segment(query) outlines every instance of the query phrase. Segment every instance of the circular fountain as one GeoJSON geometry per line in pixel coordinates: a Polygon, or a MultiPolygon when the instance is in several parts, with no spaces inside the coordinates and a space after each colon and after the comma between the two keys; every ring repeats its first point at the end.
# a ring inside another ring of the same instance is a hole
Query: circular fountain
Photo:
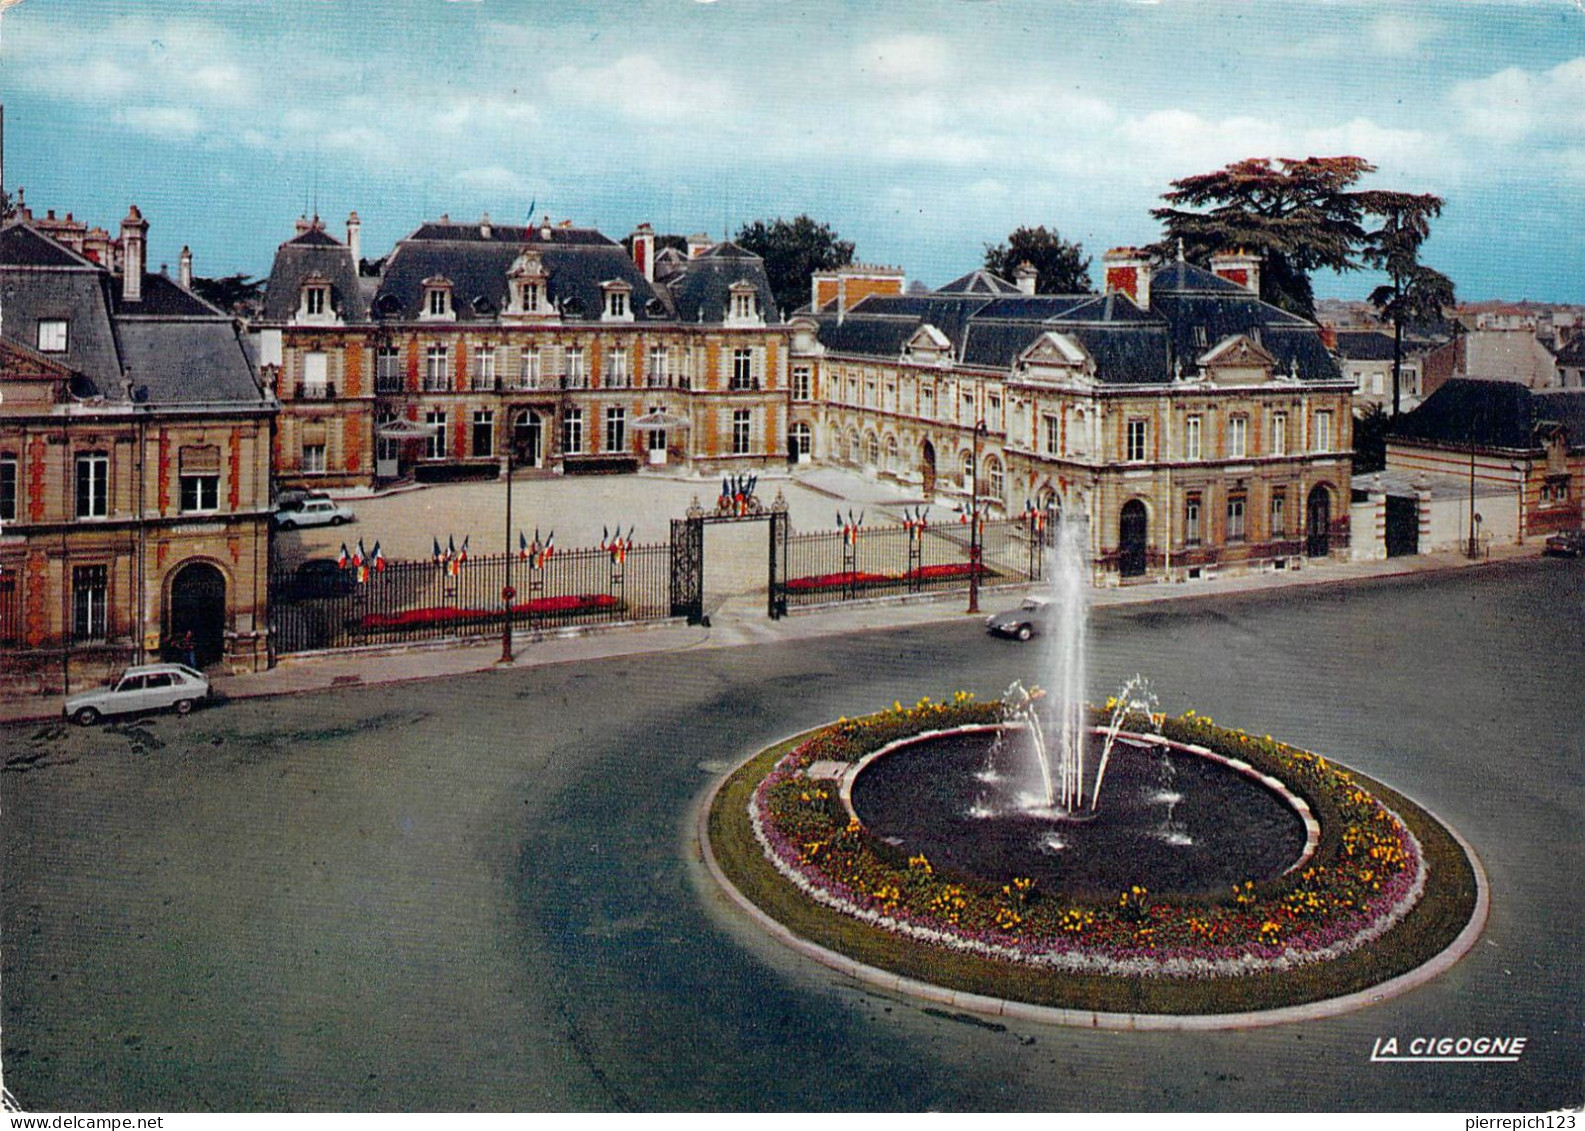
{"type": "Polygon", "coordinates": [[[1484,881],[1467,845],[1413,801],[1317,754],[1217,726],[1193,713],[1169,719],[1139,676],[1098,710],[1085,704],[1088,577],[1082,526],[1066,522],[1059,531],[1051,563],[1054,615],[1048,636],[1048,691],[1015,683],[996,703],[980,703],[967,693],[837,723],[760,753],[716,789],[701,827],[706,860],[729,892],[778,936],[832,966],[976,1009],[1055,1008],[1050,1020],[1135,1026],[1140,1014],[1197,1015],[1240,1025],[1285,1019],[1294,1005],[1329,999],[1334,1011],[1390,996],[1444,968],[1472,945],[1485,917],[1484,881]]]}

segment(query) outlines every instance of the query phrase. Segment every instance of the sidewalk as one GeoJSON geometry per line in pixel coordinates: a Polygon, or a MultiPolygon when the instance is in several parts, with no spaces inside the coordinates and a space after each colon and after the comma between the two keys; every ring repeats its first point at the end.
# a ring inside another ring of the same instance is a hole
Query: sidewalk
{"type": "MultiPolygon", "coordinates": [[[[766,617],[763,597],[730,599],[709,613],[710,626],[690,626],[678,619],[642,625],[559,630],[535,636],[522,631],[513,638],[514,661],[503,665],[499,635],[330,654],[287,657],[272,671],[213,677],[215,692],[226,698],[273,696],[459,675],[468,673],[702,648],[733,647],[968,619],[965,591],[798,610],[776,622],[766,617]]],[[[1494,547],[1488,560],[1470,561],[1455,551],[1371,562],[1323,563],[1290,572],[1271,572],[1180,583],[1154,582],[1091,590],[1092,607],[1128,606],[1280,589],[1354,583],[1373,579],[1434,574],[1539,557],[1539,546],[1494,547]]],[[[60,699],[32,696],[0,699],[0,723],[59,718],[60,699]]],[[[1039,585],[982,590],[982,615],[1012,605],[1039,585]]]]}

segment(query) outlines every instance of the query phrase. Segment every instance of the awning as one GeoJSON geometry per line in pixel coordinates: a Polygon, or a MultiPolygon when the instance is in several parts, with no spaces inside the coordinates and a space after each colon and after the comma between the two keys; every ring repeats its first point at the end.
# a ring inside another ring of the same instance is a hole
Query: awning
{"type": "Polygon", "coordinates": [[[635,432],[649,432],[691,428],[691,422],[688,418],[664,411],[655,411],[636,418],[631,424],[635,432]]]}
{"type": "Polygon", "coordinates": [[[375,434],[378,439],[394,441],[429,438],[438,434],[439,426],[400,419],[376,426],[375,434]]]}

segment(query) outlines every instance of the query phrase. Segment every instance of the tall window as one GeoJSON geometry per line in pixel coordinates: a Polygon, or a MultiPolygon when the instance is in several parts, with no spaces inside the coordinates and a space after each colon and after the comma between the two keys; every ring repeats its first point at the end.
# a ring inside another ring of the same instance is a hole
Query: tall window
{"type": "Polygon", "coordinates": [[[570,388],[587,388],[587,374],[584,350],[580,347],[569,347],[565,352],[566,364],[566,385],[570,388]]]}
{"type": "Polygon", "coordinates": [[[1235,414],[1228,419],[1228,458],[1245,458],[1247,451],[1248,416],[1240,414],[1235,414]]]}
{"type": "Polygon", "coordinates": [[[538,347],[531,346],[522,348],[521,357],[521,364],[520,387],[527,389],[539,389],[541,382],[541,353],[538,347]]]}
{"type": "Polygon", "coordinates": [[[628,388],[630,384],[628,361],[628,355],[625,349],[617,348],[612,350],[609,356],[609,368],[605,381],[607,387],[616,388],[628,388]]]}
{"type": "Polygon", "coordinates": [[[620,290],[613,290],[608,293],[608,316],[615,318],[621,318],[626,316],[628,294],[620,290]]]}
{"type": "Polygon", "coordinates": [[[103,564],[73,567],[73,636],[78,641],[103,640],[107,634],[107,605],[108,567],[103,564]]]}
{"type": "Polygon", "coordinates": [[[328,359],[326,353],[317,350],[308,352],[303,355],[303,374],[302,395],[309,399],[324,399],[327,394],[328,359]]]}
{"type": "Polygon", "coordinates": [[[108,512],[108,481],[109,459],[106,453],[89,453],[76,457],[76,517],[81,518],[105,517],[108,512]]]}
{"type": "Polygon", "coordinates": [[[1060,417],[1053,415],[1042,415],[1044,426],[1044,453],[1054,455],[1059,453],[1061,441],[1061,426],[1060,417]]]}
{"type": "Polygon", "coordinates": [[[1002,401],[1000,396],[996,394],[989,394],[987,398],[987,426],[993,430],[1000,430],[1002,426],[1002,401]]]}
{"type": "Polygon", "coordinates": [[[1201,524],[1201,496],[1197,494],[1191,494],[1186,497],[1184,515],[1184,536],[1186,544],[1193,545],[1198,544],[1202,541],[1201,524]]]}
{"type": "Polygon", "coordinates": [[[191,474],[183,473],[180,477],[180,509],[183,513],[196,512],[211,512],[218,510],[218,494],[219,474],[191,474]]]}
{"type": "Polygon", "coordinates": [[[1286,536],[1286,519],[1285,492],[1279,489],[1273,492],[1270,505],[1270,533],[1272,538],[1280,538],[1286,536]]]}
{"type": "Polygon", "coordinates": [[[430,344],[426,350],[426,364],[424,384],[425,391],[444,391],[449,388],[448,371],[449,350],[445,344],[430,344]]]}
{"type": "Polygon", "coordinates": [[[448,316],[450,308],[448,291],[439,287],[429,289],[426,294],[426,312],[431,317],[444,317],[448,316]]]}
{"type": "Polygon", "coordinates": [[[811,370],[810,366],[795,366],[792,373],[792,395],[794,400],[806,401],[811,399],[812,381],[811,370]]]}
{"type": "Polygon", "coordinates": [[[0,522],[16,521],[18,515],[19,460],[16,455],[8,453],[0,456],[0,522]]]}
{"type": "Polygon", "coordinates": [[[321,316],[326,313],[327,303],[327,288],[320,286],[307,287],[304,293],[305,303],[305,313],[310,316],[321,316]]]}
{"type": "Polygon", "coordinates": [[[747,319],[754,317],[756,296],[749,291],[732,295],[732,318],[737,319],[747,319]]]}
{"type": "Polygon", "coordinates": [[[1270,450],[1272,455],[1281,456],[1286,454],[1287,440],[1287,414],[1283,412],[1275,412],[1272,416],[1271,423],[1270,450]]]}
{"type": "Polygon", "coordinates": [[[1201,436],[1201,417],[1197,415],[1190,415],[1185,418],[1184,445],[1184,458],[1188,460],[1198,460],[1202,459],[1201,436]]]}
{"type": "Polygon", "coordinates": [[[736,455],[747,455],[752,451],[752,410],[734,410],[732,424],[732,452],[736,455]]]}
{"type": "Polygon", "coordinates": [[[618,406],[609,406],[605,412],[604,430],[605,450],[611,452],[620,452],[626,449],[626,409],[618,406]]]}
{"type": "Polygon", "coordinates": [[[390,409],[382,409],[378,415],[376,425],[376,439],[375,444],[377,461],[389,463],[397,461],[399,457],[399,441],[383,437],[379,435],[380,430],[387,426],[395,423],[398,418],[396,412],[390,409]]]}
{"type": "Polygon", "coordinates": [[[386,345],[378,347],[376,355],[376,391],[381,392],[393,392],[402,390],[402,376],[401,352],[398,347],[386,345]]]}
{"type": "Polygon", "coordinates": [[[66,352],[68,345],[68,322],[62,319],[42,319],[38,322],[37,335],[37,347],[39,352],[48,353],[66,352]]]}
{"type": "Polygon", "coordinates": [[[1126,460],[1132,462],[1138,462],[1146,459],[1147,423],[1144,419],[1129,419],[1126,424],[1126,460]]]}
{"type": "Polygon", "coordinates": [[[483,458],[492,456],[494,447],[494,412],[490,410],[475,410],[472,419],[472,452],[475,457],[483,458]]]}
{"type": "Polygon", "coordinates": [[[472,377],[472,387],[476,390],[485,391],[494,390],[496,377],[495,363],[496,355],[493,347],[481,345],[474,349],[474,369],[472,377]]]}
{"type": "Polygon", "coordinates": [[[1331,411],[1320,411],[1315,414],[1315,451],[1326,452],[1333,450],[1333,415],[1331,411]]]}
{"type": "Polygon", "coordinates": [[[583,449],[583,414],[581,409],[572,408],[565,411],[562,426],[562,446],[564,454],[581,454],[583,449]]]}
{"type": "Polygon", "coordinates": [[[649,363],[645,381],[649,387],[664,387],[667,380],[667,352],[664,346],[652,346],[649,352],[649,363]]]}
{"type": "Polygon", "coordinates": [[[935,414],[935,392],[932,386],[920,386],[920,415],[926,418],[933,418],[935,414]]]}
{"type": "Polygon", "coordinates": [[[792,448],[800,461],[811,455],[812,449],[812,431],[810,425],[804,422],[796,422],[792,428],[792,448]]]}
{"type": "Polygon", "coordinates": [[[326,469],[326,444],[322,442],[303,442],[302,447],[301,468],[304,473],[323,473],[326,469]]]}
{"type": "Polygon", "coordinates": [[[445,410],[431,410],[426,413],[426,422],[433,430],[426,438],[426,458],[432,460],[445,459],[447,454],[447,415],[445,410]]]}
{"type": "Polygon", "coordinates": [[[1237,495],[1229,498],[1227,506],[1227,525],[1226,540],[1230,542],[1245,540],[1245,514],[1246,500],[1244,496],[1237,495]]]}
{"type": "Polygon", "coordinates": [[[986,475],[988,483],[988,493],[992,498],[1000,500],[1004,498],[1004,489],[1005,485],[1003,467],[999,460],[993,456],[986,459],[986,475]]]}
{"type": "Polygon", "coordinates": [[[967,450],[962,453],[961,465],[962,475],[962,483],[966,488],[970,486],[974,478],[974,457],[972,452],[967,450]]]}
{"type": "Polygon", "coordinates": [[[730,388],[734,390],[746,390],[753,388],[753,361],[752,350],[745,348],[733,349],[730,388]]]}

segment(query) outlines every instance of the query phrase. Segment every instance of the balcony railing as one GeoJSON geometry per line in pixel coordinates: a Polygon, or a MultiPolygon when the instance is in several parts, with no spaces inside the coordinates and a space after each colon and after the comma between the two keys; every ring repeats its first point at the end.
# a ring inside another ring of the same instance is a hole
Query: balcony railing
{"type": "Polygon", "coordinates": [[[403,392],[405,385],[402,374],[378,374],[376,378],[376,392],[383,393],[403,392]]]}
{"type": "Polygon", "coordinates": [[[335,385],[327,381],[301,384],[298,389],[298,400],[326,400],[335,398],[335,385]]]}

